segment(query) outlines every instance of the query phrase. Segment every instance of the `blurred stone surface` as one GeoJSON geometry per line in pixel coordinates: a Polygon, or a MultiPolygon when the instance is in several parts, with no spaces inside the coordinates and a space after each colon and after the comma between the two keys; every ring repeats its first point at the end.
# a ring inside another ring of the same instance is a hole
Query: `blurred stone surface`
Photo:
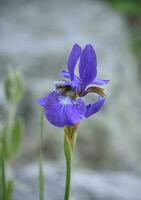
{"type": "MultiPolygon", "coordinates": [[[[71,196],[70,200],[129,200],[140,200],[141,194],[141,177],[137,174],[130,173],[124,172],[105,172],[107,171],[96,172],[85,170],[79,170],[73,169],[72,180],[71,196]]],[[[15,170],[16,189],[14,195],[14,200],[30,200],[32,199],[37,200],[39,195],[38,190],[38,164],[31,164],[30,166],[26,166],[15,170]]],[[[45,171],[45,199],[50,200],[63,200],[65,179],[65,176],[63,168],[47,162],[44,167],[45,171]]]]}
{"type": "MultiPolygon", "coordinates": [[[[36,99],[47,94],[50,90],[54,88],[54,81],[60,79],[59,74],[61,69],[65,68],[68,55],[73,44],[76,42],[83,46],[87,43],[92,43],[96,50],[98,58],[98,77],[110,79],[110,83],[107,88],[107,103],[103,108],[101,112],[82,123],[79,132],[77,151],[77,156],[83,165],[97,166],[99,168],[118,168],[141,169],[141,125],[140,121],[141,105],[140,90],[138,80],[138,74],[136,62],[129,49],[129,41],[130,37],[125,18],[114,11],[107,4],[102,1],[90,0],[55,0],[44,0],[36,1],[15,0],[11,1],[0,2],[0,80],[2,84],[7,65],[11,65],[15,68],[22,70],[25,76],[25,85],[27,92],[20,107],[30,129],[25,138],[25,153],[36,149],[36,140],[35,133],[37,133],[37,125],[38,107],[36,104],[36,99]]],[[[46,122],[46,140],[44,147],[47,152],[46,155],[52,158],[60,158],[62,147],[63,138],[62,129],[57,130],[46,122]]],[[[2,89],[0,94],[1,100],[1,106],[3,109],[4,99],[2,89]]],[[[93,96],[90,96],[88,100],[93,102],[93,96]]]]}

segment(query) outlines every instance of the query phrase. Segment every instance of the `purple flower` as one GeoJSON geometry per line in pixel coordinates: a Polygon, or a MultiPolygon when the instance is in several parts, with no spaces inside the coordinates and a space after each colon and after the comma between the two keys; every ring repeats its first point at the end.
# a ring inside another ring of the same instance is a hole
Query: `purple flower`
{"type": "Polygon", "coordinates": [[[100,110],[105,101],[105,94],[103,89],[94,85],[103,85],[109,82],[109,80],[100,80],[96,78],[97,74],[97,61],[96,54],[91,44],[86,45],[83,51],[77,43],[73,47],[69,57],[67,65],[68,67],[68,71],[63,70],[61,75],[67,79],[55,83],[56,89],[47,96],[38,100],[38,102],[44,109],[45,115],[49,122],[58,127],[70,126],[78,123],[84,118],[86,118],[94,114],[100,110]],[[95,103],[87,105],[85,103],[81,98],[90,92],[98,94],[98,99],[95,103]],[[80,57],[79,68],[79,77],[74,74],[76,63],[80,57]]]}

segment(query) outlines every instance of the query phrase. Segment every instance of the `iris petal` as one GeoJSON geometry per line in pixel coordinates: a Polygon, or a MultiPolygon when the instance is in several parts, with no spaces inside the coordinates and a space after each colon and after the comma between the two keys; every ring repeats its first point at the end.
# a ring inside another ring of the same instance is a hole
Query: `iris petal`
{"type": "Polygon", "coordinates": [[[109,83],[110,80],[107,80],[95,79],[92,83],[96,85],[103,85],[109,83]]]}
{"type": "Polygon", "coordinates": [[[46,105],[47,97],[42,97],[44,98],[38,99],[37,103],[41,106],[44,107],[46,105]]]}
{"type": "Polygon", "coordinates": [[[77,44],[75,44],[72,49],[72,50],[68,59],[68,64],[67,62],[68,69],[70,76],[71,80],[75,79],[74,78],[74,71],[76,63],[81,53],[81,47],[77,44]]]}
{"type": "Polygon", "coordinates": [[[70,79],[70,73],[65,70],[62,70],[61,72],[61,76],[66,78],[69,79],[70,79]]]}
{"type": "Polygon", "coordinates": [[[83,119],[85,114],[86,108],[85,103],[79,98],[74,100],[72,99],[68,96],[63,96],[57,91],[52,91],[48,96],[43,98],[44,99],[39,101],[42,102],[44,102],[43,105],[45,113],[45,115],[50,123],[51,123],[55,126],[59,127],[63,127],[67,125],[72,125],[77,123],[82,119],[83,119]]]}
{"type": "MultiPolygon", "coordinates": [[[[66,78],[69,79],[70,79],[70,75],[69,72],[65,71],[67,70],[62,70],[61,72],[61,76],[66,78]]],[[[79,81],[79,77],[74,74],[74,81],[80,82],[79,81]]]]}
{"type": "Polygon", "coordinates": [[[85,87],[92,82],[95,78],[97,74],[97,61],[96,54],[92,46],[93,45],[87,44],[89,45],[86,45],[82,52],[81,56],[80,56],[79,73],[80,78],[82,82],[82,86],[83,84],[84,86],[85,87]]]}
{"type": "Polygon", "coordinates": [[[93,104],[90,104],[86,106],[86,110],[85,117],[87,118],[92,115],[99,111],[105,102],[105,98],[99,98],[99,100],[93,104]]]}

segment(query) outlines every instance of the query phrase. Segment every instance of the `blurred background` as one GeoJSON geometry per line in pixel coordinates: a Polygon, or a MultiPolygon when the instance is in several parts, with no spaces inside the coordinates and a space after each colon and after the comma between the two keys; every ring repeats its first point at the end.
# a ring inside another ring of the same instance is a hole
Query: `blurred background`
{"type": "MultiPolygon", "coordinates": [[[[98,63],[98,77],[102,79],[110,79],[109,85],[105,87],[107,95],[107,102],[99,113],[92,117],[83,121],[80,126],[75,154],[73,163],[74,173],[72,181],[72,200],[120,200],[141,200],[141,179],[140,179],[141,167],[141,74],[141,4],[139,0],[32,0],[0,0],[0,128],[2,128],[9,115],[10,105],[7,103],[4,91],[4,81],[9,69],[14,72],[17,71],[21,73],[22,77],[24,92],[20,101],[17,106],[16,115],[22,119],[23,123],[22,141],[19,153],[15,158],[10,161],[10,176],[16,180],[15,187],[14,200],[38,199],[37,184],[37,166],[39,147],[39,131],[40,109],[37,103],[37,99],[46,95],[54,88],[54,81],[61,80],[60,71],[66,68],[67,59],[74,42],[83,46],[89,42],[93,45],[97,53],[98,63]]],[[[63,129],[58,129],[54,127],[45,120],[44,123],[44,142],[43,146],[45,163],[46,185],[46,193],[47,199],[55,200],[59,200],[63,199],[65,164],[63,149],[63,129]]],[[[93,96],[89,95],[90,101],[93,101],[93,96]]]]}

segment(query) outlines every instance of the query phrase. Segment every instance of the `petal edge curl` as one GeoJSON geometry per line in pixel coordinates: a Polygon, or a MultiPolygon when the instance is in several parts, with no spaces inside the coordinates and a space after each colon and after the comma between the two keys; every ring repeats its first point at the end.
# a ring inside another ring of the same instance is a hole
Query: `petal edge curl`
{"type": "Polygon", "coordinates": [[[90,104],[86,106],[86,110],[85,117],[87,118],[99,111],[104,104],[105,102],[105,98],[100,97],[98,101],[97,100],[94,104],[90,104]]]}

